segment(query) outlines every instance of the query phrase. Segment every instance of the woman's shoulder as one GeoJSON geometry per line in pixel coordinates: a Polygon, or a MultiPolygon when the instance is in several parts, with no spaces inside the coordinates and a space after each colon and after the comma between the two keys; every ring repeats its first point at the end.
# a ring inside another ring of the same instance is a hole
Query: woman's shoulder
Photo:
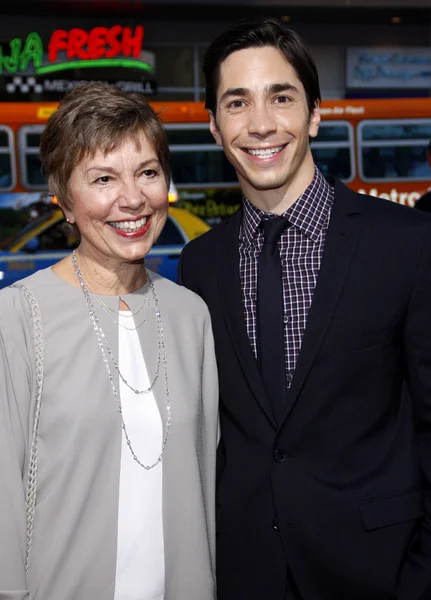
{"type": "Polygon", "coordinates": [[[162,299],[165,306],[175,311],[178,316],[192,315],[194,318],[198,317],[205,319],[210,316],[207,306],[200,296],[194,292],[157,274],[150,271],[150,276],[155,288],[156,294],[162,299]]]}
{"type": "Polygon", "coordinates": [[[7,311],[11,309],[15,311],[20,308],[27,307],[28,303],[28,300],[22,288],[29,290],[34,295],[40,296],[43,292],[50,277],[50,269],[44,269],[34,273],[31,275],[16,282],[15,283],[0,290],[0,315],[4,316],[7,311]]]}
{"type": "Polygon", "coordinates": [[[28,348],[32,346],[33,332],[33,321],[31,304],[28,297],[21,288],[23,286],[31,290],[31,282],[29,277],[18,281],[13,285],[0,290],[0,335],[5,348],[12,347],[18,348],[25,354],[28,348]]]}

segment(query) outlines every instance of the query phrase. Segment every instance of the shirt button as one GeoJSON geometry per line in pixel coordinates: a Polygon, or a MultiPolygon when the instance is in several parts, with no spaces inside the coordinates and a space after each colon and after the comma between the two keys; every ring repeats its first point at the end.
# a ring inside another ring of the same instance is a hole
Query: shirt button
{"type": "Polygon", "coordinates": [[[286,375],[286,379],[288,383],[291,383],[293,379],[293,375],[291,373],[287,373],[286,375]]]}
{"type": "Polygon", "coordinates": [[[289,317],[286,315],[285,315],[283,320],[285,325],[286,324],[287,324],[289,320],[289,317]]]}
{"type": "Polygon", "coordinates": [[[280,529],[279,530],[279,525],[277,519],[274,518],[272,521],[272,527],[275,531],[279,531],[280,529]]]}
{"type": "Polygon", "coordinates": [[[286,462],[285,461],[287,456],[285,451],[282,449],[276,449],[273,455],[275,462],[280,463],[286,462]]]}

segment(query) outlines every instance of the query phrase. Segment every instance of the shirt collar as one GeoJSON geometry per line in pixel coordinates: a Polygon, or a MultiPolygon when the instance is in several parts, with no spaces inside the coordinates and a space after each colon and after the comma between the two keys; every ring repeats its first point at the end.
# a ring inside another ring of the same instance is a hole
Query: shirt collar
{"type": "MultiPolygon", "coordinates": [[[[312,181],[298,199],[283,215],[292,225],[300,230],[315,243],[318,239],[333,200],[333,189],[323,176],[317,167],[315,167],[315,173],[312,181]]],[[[264,218],[272,217],[273,213],[267,213],[256,207],[243,195],[243,216],[240,237],[245,244],[250,245],[258,230],[260,222],[264,218]]]]}

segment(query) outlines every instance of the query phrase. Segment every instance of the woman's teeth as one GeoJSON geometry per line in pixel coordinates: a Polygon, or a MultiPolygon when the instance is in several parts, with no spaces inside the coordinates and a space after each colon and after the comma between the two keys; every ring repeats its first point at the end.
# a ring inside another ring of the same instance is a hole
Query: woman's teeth
{"type": "Polygon", "coordinates": [[[147,217],[143,217],[136,221],[128,221],[112,222],[108,223],[113,227],[122,230],[126,232],[132,232],[137,230],[144,226],[147,221],[147,217]]]}
{"type": "Polygon", "coordinates": [[[283,146],[280,146],[275,148],[261,149],[248,149],[247,152],[255,156],[269,157],[274,155],[280,151],[282,150],[283,146]]]}

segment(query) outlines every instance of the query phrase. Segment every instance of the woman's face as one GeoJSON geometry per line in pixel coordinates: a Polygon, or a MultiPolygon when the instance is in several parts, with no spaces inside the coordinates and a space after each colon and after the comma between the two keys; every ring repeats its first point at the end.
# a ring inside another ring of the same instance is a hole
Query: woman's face
{"type": "Polygon", "coordinates": [[[105,266],[138,261],[147,255],[161,232],[166,221],[168,210],[168,191],[166,181],[155,151],[143,132],[138,139],[128,139],[116,150],[105,155],[99,150],[94,156],[85,158],[74,168],[69,182],[72,207],[70,211],[64,211],[69,222],[77,224],[81,236],[80,253],[91,257],[105,266]]]}

